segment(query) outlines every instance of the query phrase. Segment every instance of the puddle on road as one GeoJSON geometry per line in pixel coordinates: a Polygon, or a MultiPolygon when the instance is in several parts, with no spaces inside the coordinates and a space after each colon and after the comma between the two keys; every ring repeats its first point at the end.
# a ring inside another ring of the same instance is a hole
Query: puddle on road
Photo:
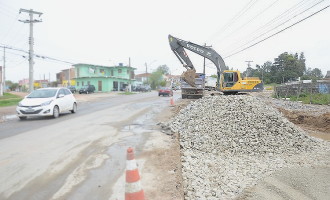
{"type": "Polygon", "coordinates": [[[108,148],[106,152],[110,159],[106,160],[104,164],[99,168],[91,170],[89,175],[83,184],[79,186],[69,199],[100,199],[109,198],[109,194],[117,193],[111,190],[116,182],[122,175],[126,168],[126,153],[128,147],[133,147],[135,155],[138,156],[143,149],[145,143],[149,137],[149,133],[153,131],[155,126],[155,122],[152,118],[157,114],[166,106],[162,103],[157,103],[159,104],[152,105],[152,109],[137,118],[130,123],[122,127],[118,134],[122,136],[119,141],[113,144],[108,148]],[[96,193],[99,196],[95,196],[96,193]]]}

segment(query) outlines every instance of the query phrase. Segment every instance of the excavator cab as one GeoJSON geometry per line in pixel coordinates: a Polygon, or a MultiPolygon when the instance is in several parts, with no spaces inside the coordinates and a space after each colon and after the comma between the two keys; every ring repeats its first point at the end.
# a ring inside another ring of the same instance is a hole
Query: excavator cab
{"type": "Polygon", "coordinates": [[[223,83],[222,87],[233,87],[235,84],[239,79],[238,73],[236,72],[224,72],[223,75],[223,81],[222,85],[223,83]]]}

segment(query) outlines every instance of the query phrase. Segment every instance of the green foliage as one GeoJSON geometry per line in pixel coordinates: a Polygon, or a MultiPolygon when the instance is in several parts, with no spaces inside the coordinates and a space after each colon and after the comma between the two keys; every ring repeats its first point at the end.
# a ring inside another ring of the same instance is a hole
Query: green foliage
{"type": "Polygon", "coordinates": [[[162,73],[164,75],[170,74],[170,70],[168,66],[166,65],[159,65],[161,66],[157,67],[156,71],[158,71],[162,73]]]}
{"type": "Polygon", "coordinates": [[[298,53],[292,54],[285,52],[274,59],[274,63],[268,61],[262,65],[258,65],[254,68],[248,67],[246,71],[242,72],[244,76],[255,77],[259,77],[266,84],[275,83],[280,84],[284,82],[293,81],[297,80],[300,76],[302,80],[313,80],[314,82],[319,79],[323,78],[321,70],[317,68],[312,69],[310,68],[306,69],[305,58],[304,54],[302,51],[299,56],[298,53]]]}
{"type": "Polygon", "coordinates": [[[156,71],[152,73],[151,74],[149,78],[149,81],[152,89],[156,89],[159,85],[160,87],[160,85],[163,80],[163,76],[162,71],[156,71]]]}
{"type": "Polygon", "coordinates": [[[13,83],[12,81],[8,80],[6,82],[6,86],[8,86],[11,91],[16,91],[14,90],[18,89],[19,85],[18,83],[13,83]]]}
{"type": "Polygon", "coordinates": [[[157,87],[162,86],[162,87],[166,86],[166,82],[163,78],[163,74],[164,75],[170,74],[170,71],[168,66],[166,65],[161,65],[152,73],[151,74],[149,78],[149,83],[152,89],[156,89],[157,87]]]}
{"type": "Polygon", "coordinates": [[[291,96],[290,99],[292,101],[301,101],[305,104],[310,104],[308,103],[314,104],[325,105],[329,105],[330,103],[330,94],[308,94],[304,93],[304,94],[299,95],[299,97],[295,96],[291,96]]]}
{"type": "Polygon", "coordinates": [[[0,96],[0,107],[2,107],[15,105],[19,104],[17,103],[23,99],[19,96],[8,93],[4,93],[4,95],[2,96],[0,96]]]}
{"type": "MultiPolygon", "coordinates": [[[[296,95],[290,96],[286,98],[290,98],[290,101],[302,101],[302,103],[306,104],[310,104],[326,105],[330,105],[330,94],[317,94],[303,93],[299,95],[299,97],[296,95]]],[[[285,98],[283,97],[278,97],[281,98],[285,98]]]]}
{"type": "Polygon", "coordinates": [[[117,94],[124,95],[130,95],[135,94],[137,93],[129,92],[122,92],[117,94]]]}

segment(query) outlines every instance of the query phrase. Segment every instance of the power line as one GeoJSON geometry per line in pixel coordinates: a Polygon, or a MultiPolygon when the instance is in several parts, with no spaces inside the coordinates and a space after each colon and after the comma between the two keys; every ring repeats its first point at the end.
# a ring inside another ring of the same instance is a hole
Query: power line
{"type": "Polygon", "coordinates": [[[237,54],[254,46],[274,36],[292,27],[309,18],[315,15],[328,8],[329,6],[330,8],[330,5],[327,6],[316,12],[314,12],[314,13],[291,25],[271,35],[251,45],[243,49],[232,54],[225,57],[223,58],[227,58],[237,54]]]}
{"type": "Polygon", "coordinates": [[[220,40],[218,41],[221,42],[224,40],[224,39],[229,37],[230,36],[234,35],[237,31],[241,29],[250,23],[265,12],[274,5],[274,4],[278,2],[280,0],[276,0],[264,9],[249,20],[246,22],[241,26],[232,31],[225,36],[220,40]]]}
{"type": "MultiPolygon", "coordinates": [[[[46,56],[39,54],[34,54],[34,57],[45,60],[49,59],[47,60],[50,60],[55,61],[68,64],[75,64],[75,63],[68,61],[60,59],[54,58],[47,56],[46,56]]],[[[6,47],[8,49],[10,49],[16,51],[22,52],[27,54],[30,52],[21,49],[17,49],[19,48],[8,46],[3,44],[1,45],[0,46],[1,48],[6,47]]],[[[18,55],[20,54],[15,54],[18,55]]],[[[22,54],[21,56],[23,56],[22,54]]]]}
{"type": "MultiPolygon", "coordinates": [[[[231,51],[229,52],[232,52],[254,41],[272,31],[276,29],[286,23],[300,15],[314,7],[324,1],[325,0],[322,0],[304,10],[298,14],[297,14],[290,18],[273,28],[267,31],[262,33],[259,35],[255,37],[249,41],[242,44],[238,47],[234,49],[231,51]]],[[[283,14],[284,14],[291,10],[296,9],[297,5],[301,4],[303,1],[299,3],[287,10],[283,13],[280,15],[276,17],[252,33],[252,34],[258,32],[259,30],[264,28],[267,27],[272,24],[276,21],[278,21],[275,19],[282,18],[283,16],[283,14]]],[[[236,45],[234,44],[230,45],[232,46],[236,45]]],[[[294,12],[293,14],[295,14],[294,12]]]]}
{"type": "Polygon", "coordinates": [[[250,0],[234,17],[228,22],[223,26],[214,34],[211,37],[211,38],[216,37],[217,34],[221,31],[222,33],[226,31],[229,27],[233,25],[235,21],[236,21],[250,9],[258,0],[250,0]]]}

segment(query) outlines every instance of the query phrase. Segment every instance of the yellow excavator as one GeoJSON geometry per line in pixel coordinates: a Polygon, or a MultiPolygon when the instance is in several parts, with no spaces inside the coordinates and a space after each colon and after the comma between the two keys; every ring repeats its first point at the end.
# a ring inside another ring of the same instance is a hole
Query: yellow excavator
{"type": "Polygon", "coordinates": [[[199,92],[194,92],[193,88],[199,89],[196,84],[197,79],[201,77],[201,74],[196,73],[195,68],[184,49],[187,49],[210,60],[212,62],[213,62],[217,69],[217,79],[216,90],[217,90],[226,94],[234,94],[248,92],[258,92],[262,91],[264,87],[262,82],[259,78],[255,77],[248,77],[242,78],[240,71],[234,70],[225,70],[225,65],[224,61],[220,55],[216,51],[210,47],[203,46],[179,39],[170,35],[168,37],[170,46],[172,50],[179,60],[187,70],[187,71],[182,74],[182,79],[192,87],[187,91],[183,91],[186,89],[183,89],[182,97],[189,96],[189,93],[201,93],[199,92]]]}

